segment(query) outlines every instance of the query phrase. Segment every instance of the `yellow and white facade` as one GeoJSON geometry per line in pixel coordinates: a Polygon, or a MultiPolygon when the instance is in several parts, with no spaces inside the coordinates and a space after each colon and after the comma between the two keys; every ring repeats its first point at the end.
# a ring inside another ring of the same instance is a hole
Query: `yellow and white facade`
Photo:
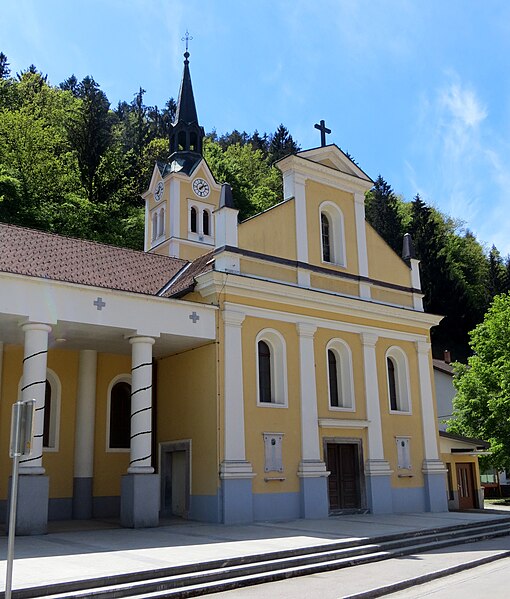
{"type": "MultiPolygon", "coordinates": [[[[194,128],[186,139],[179,137],[168,164],[156,166],[146,194],[145,253],[135,271],[157,264],[158,273],[173,270],[164,283],[139,291],[81,275],[46,275],[24,267],[0,266],[0,506],[6,511],[10,465],[8,450],[11,405],[20,398],[34,397],[37,402],[36,445],[32,459],[22,464],[20,533],[44,532],[47,518],[87,518],[119,515],[126,526],[154,526],[160,516],[178,516],[206,521],[236,523],[268,519],[325,517],[329,514],[357,510],[379,513],[447,510],[446,470],[439,456],[429,331],[441,318],[423,312],[417,261],[400,259],[365,221],[363,196],[373,182],[334,145],[303,151],[279,161],[284,183],[283,202],[239,225],[228,187],[217,183],[197,148],[194,128]]],[[[186,61],[180,103],[186,94],[186,61]]],[[[9,229],[20,238],[31,232],[9,229]]],[[[176,135],[189,130],[176,126],[176,135]]]]}

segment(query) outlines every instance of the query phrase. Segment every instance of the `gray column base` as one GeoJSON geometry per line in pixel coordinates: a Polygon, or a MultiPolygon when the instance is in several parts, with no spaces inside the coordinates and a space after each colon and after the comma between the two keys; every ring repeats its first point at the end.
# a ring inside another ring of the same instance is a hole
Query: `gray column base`
{"type": "Polygon", "coordinates": [[[72,519],[84,520],[91,519],[93,512],[92,492],[93,480],[91,477],[82,477],[73,479],[73,484],[72,519]]]}
{"type": "Polygon", "coordinates": [[[121,487],[121,525],[125,527],[134,528],[141,528],[154,527],[159,525],[160,483],[159,475],[155,474],[128,474],[122,476],[121,487]]]}
{"type": "Polygon", "coordinates": [[[437,473],[424,473],[425,501],[426,507],[426,511],[431,512],[444,512],[448,511],[448,498],[445,472],[439,472],[437,473]]]}
{"type": "Polygon", "coordinates": [[[320,477],[308,477],[300,479],[300,488],[301,518],[316,519],[327,518],[329,513],[328,480],[325,475],[320,477]]]}
{"type": "Polygon", "coordinates": [[[371,513],[378,514],[393,513],[392,489],[391,484],[391,475],[366,475],[366,487],[368,507],[371,513]]]}
{"type": "MultiPolygon", "coordinates": [[[[49,477],[44,475],[19,475],[18,488],[16,530],[16,536],[23,536],[43,534],[47,533],[49,495],[49,477]]],[[[10,509],[11,477],[9,477],[9,492],[6,523],[8,529],[8,524],[10,509]]]]}
{"type": "Polygon", "coordinates": [[[245,524],[253,522],[253,509],[252,482],[252,478],[242,478],[238,479],[232,478],[224,478],[222,481],[222,497],[223,519],[223,524],[245,524]]]}

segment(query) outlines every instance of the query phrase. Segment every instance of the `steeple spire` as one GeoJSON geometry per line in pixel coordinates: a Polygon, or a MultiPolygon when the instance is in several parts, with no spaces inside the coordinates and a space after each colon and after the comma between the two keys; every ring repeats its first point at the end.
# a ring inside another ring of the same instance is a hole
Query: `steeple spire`
{"type": "Polygon", "coordinates": [[[186,50],[184,54],[184,68],[177,105],[175,121],[171,126],[170,139],[170,150],[171,154],[178,152],[191,152],[202,155],[202,146],[205,133],[204,129],[199,125],[192,86],[189,65],[188,41],[191,39],[187,31],[184,39],[186,42],[186,50]]]}

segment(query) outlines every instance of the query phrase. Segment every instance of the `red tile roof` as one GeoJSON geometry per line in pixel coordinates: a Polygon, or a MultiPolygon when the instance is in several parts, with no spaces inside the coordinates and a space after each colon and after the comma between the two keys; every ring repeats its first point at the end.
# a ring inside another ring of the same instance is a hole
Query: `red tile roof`
{"type": "Polygon", "coordinates": [[[23,275],[139,293],[155,295],[184,267],[189,263],[184,260],[77,239],[7,224],[0,223],[0,271],[23,275]]]}
{"type": "Polygon", "coordinates": [[[187,268],[183,270],[182,275],[178,276],[175,281],[162,295],[164,297],[180,296],[192,290],[194,286],[196,276],[209,271],[213,269],[214,265],[214,252],[213,251],[201,256],[193,261],[187,268]]]}

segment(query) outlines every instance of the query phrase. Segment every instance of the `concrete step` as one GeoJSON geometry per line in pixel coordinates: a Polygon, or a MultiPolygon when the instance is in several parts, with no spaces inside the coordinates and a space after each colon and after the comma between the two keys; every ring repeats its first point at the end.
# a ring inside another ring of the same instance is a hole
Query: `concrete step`
{"type": "Polygon", "coordinates": [[[50,599],[65,599],[91,597],[97,599],[132,597],[142,599],[166,597],[190,597],[293,577],[307,575],[436,549],[456,544],[467,543],[510,534],[510,518],[499,519],[480,524],[460,525],[445,528],[424,530],[409,534],[404,538],[400,535],[389,535],[366,539],[350,539],[313,547],[303,548],[208,562],[121,575],[105,578],[72,582],[43,587],[15,590],[12,599],[23,599],[43,597],[50,599]]]}

